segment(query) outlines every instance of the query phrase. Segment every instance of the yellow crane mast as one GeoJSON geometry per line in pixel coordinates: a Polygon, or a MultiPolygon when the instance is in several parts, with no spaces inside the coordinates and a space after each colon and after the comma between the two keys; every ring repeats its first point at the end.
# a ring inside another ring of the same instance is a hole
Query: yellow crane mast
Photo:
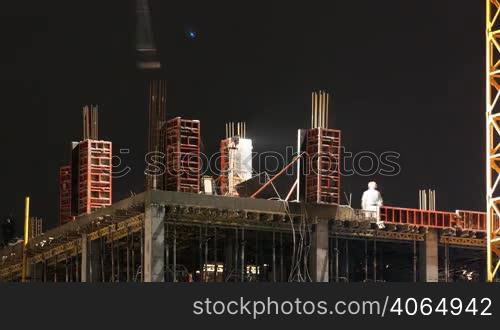
{"type": "Polygon", "coordinates": [[[500,4],[499,0],[486,0],[486,115],[486,191],[487,213],[486,223],[487,235],[487,279],[489,283],[493,281],[500,266],[500,225],[499,223],[500,215],[500,106],[498,105],[500,96],[500,24],[499,20],[500,12],[500,4]]]}

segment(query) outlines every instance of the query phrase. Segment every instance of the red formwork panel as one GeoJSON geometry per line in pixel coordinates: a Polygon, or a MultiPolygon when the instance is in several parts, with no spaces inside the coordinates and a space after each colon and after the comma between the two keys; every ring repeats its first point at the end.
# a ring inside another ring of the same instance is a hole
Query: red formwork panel
{"type": "Polygon", "coordinates": [[[380,209],[380,220],[385,223],[405,225],[433,228],[453,228],[455,221],[456,214],[453,212],[449,212],[425,210],[382,206],[380,209]]]}
{"type": "Polygon", "coordinates": [[[78,171],[79,175],[78,182],[78,214],[90,213],[96,209],[107,206],[112,205],[112,143],[107,141],[95,140],[86,140],[79,143],[79,167],[78,171]]]}
{"type": "MultiPolygon", "coordinates": [[[[487,216],[486,212],[471,211],[457,210],[456,212],[458,216],[457,221],[457,227],[465,230],[482,231],[486,231],[486,220],[487,216]]],[[[494,216],[492,227],[492,231],[498,231],[500,228],[500,220],[498,216],[494,216]]]]}
{"type": "Polygon", "coordinates": [[[456,212],[457,216],[456,223],[456,227],[465,230],[482,231],[486,231],[486,213],[484,212],[471,211],[457,210],[456,212]]]}
{"type": "Polygon", "coordinates": [[[225,139],[221,140],[220,147],[220,175],[219,180],[220,194],[225,195],[229,190],[229,180],[228,176],[229,166],[229,152],[228,145],[231,139],[225,139]]]}
{"type": "Polygon", "coordinates": [[[167,121],[165,128],[166,160],[165,189],[170,191],[189,192],[199,193],[200,189],[201,165],[200,151],[201,143],[200,122],[197,120],[188,120],[177,117],[167,121]]]}
{"type": "Polygon", "coordinates": [[[60,166],[59,173],[59,221],[61,225],[72,220],[73,218],[71,214],[71,165],[60,166]]]}
{"type": "Polygon", "coordinates": [[[315,203],[336,204],[340,204],[340,159],[341,137],[341,131],[332,129],[322,128],[315,128],[307,130],[305,138],[306,138],[305,177],[305,198],[307,202],[315,203]]]}
{"type": "MultiPolygon", "coordinates": [[[[486,212],[458,210],[455,212],[449,212],[425,210],[402,208],[387,206],[380,207],[380,220],[386,223],[406,225],[443,229],[450,228],[465,231],[486,232],[486,212]]],[[[493,228],[500,228],[500,223],[498,217],[496,217],[493,224],[493,228]]]]}

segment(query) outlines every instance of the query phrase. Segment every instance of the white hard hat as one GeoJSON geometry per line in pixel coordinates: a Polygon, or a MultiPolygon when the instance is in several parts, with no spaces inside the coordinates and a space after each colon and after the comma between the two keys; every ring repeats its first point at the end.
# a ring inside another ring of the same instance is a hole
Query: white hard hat
{"type": "Polygon", "coordinates": [[[377,187],[377,183],[374,181],[370,181],[368,184],[368,188],[371,189],[376,189],[377,187]]]}

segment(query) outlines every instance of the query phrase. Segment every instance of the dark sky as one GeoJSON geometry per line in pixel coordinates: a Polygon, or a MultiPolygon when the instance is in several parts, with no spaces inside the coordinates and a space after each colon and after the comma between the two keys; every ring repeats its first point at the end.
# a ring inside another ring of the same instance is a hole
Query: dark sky
{"type": "MultiPolygon", "coordinates": [[[[437,208],[443,210],[484,209],[484,6],[483,2],[433,0],[411,1],[268,1],[262,4],[251,1],[157,1],[153,2],[153,24],[168,85],[168,117],[179,116],[201,120],[204,152],[216,152],[226,121],[247,121],[247,136],[253,138],[255,151],[283,151],[287,145],[295,145],[297,128],[310,127],[310,92],[322,87],[333,94],[330,126],[342,129],[344,145],[348,151],[400,152],[401,173],[397,176],[350,177],[342,179],[344,191],[352,192],[356,208],[369,179],[377,180],[387,205],[417,207],[418,189],[432,187],[437,191],[437,208]],[[196,40],[186,39],[186,31],[197,31],[196,40]]],[[[124,198],[132,191],[141,192],[146,121],[141,77],[135,70],[133,44],[134,22],[132,1],[67,1],[51,12],[50,19],[36,10],[26,11],[21,7],[12,13],[3,13],[0,22],[2,53],[0,84],[2,99],[1,161],[2,184],[0,215],[6,215],[12,211],[21,219],[24,195],[32,196],[32,214],[43,217],[48,227],[57,224],[58,167],[69,160],[70,142],[81,137],[81,106],[90,103],[99,104],[101,137],[113,141],[115,150],[128,147],[132,153],[123,160],[133,169],[131,175],[114,181],[114,200],[124,198]]]]}

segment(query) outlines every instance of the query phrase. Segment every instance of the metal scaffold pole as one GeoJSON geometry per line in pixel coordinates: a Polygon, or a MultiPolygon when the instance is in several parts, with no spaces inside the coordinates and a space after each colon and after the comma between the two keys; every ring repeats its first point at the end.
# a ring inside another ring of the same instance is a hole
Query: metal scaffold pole
{"type": "Polygon", "coordinates": [[[120,244],[117,244],[116,249],[117,267],[116,281],[119,282],[120,282],[120,277],[121,269],[120,264],[121,266],[120,257],[120,244]]]}
{"type": "Polygon", "coordinates": [[[339,243],[339,239],[336,233],[335,238],[335,282],[339,282],[339,243]]]}
{"type": "Polygon", "coordinates": [[[373,281],[376,282],[377,280],[377,239],[376,234],[374,238],[373,251],[373,281]]]}
{"type": "Polygon", "coordinates": [[[100,240],[100,254],[101,272],[101,282],[105,282],[105,267],[104,269],[105,263],[105,259],[104,261],[105,255],[105,246],[104,237],[101,237],[100,240]]]}
{"type": "Polygon", "coordinates": [[[199,227],[199,265],[200,273],[201,277],[200,282],[203,281],[203,280],[205,276],[205,271],[202,259],[203,240],[202,229],[201,224],[199,227]]]}
{"type": "Polygon", "coordinates": [[[273,282],[276,282],[276,243],[275,236],[275,232],[273,229],[272,236],[272,270],[273,282]]]}
{"type": "Polygon", "coordinates": [[[68,261],[68,257],[66,252],[65,254],[65,261],[64,259],[65,267],[65,282],[69,282],[69,274],[68,261]]]}
{"type": "Polygon", "coordinates": [[[140,260],[141,278],[141,282],[144,282],[144,227],[141,227],[140,234],[140,260]]]}
{"type": "Polygon", "coordinates": [[[280,278],[282,283],[284,280],[284,253],[283,236],[281,232],[280,233],[280,278]]]}
{"type": "Polygon", "coordinates": [[[216,282],[217,278],[217,268],[218,270],[217,261],[217,228],[218,227],[214,226],[214,263],[214,282],[216,282]]]}
{"type": "Polygon", "coordinates": [[[74,274],[76,282],[80,282],[80,262],[78,251],[78,249],[75,245],[75,274],[74,274]]]}
{"type": "Polygon", "coordinates": [[[449,256],[449,247],[448,243],[445,243],[445,248],[444,246],[445,252],[445,282],[449,282],[449,267],[450,263],[449,256]]]}
{"type": "Polygon", "coordinates": [[[173,230],[173,282],[177,282],[177,229],[176,222],[174,219],[173,230]]]}
{"type": "Polygon", "coordinates": [[[345,259],[346,272],[345,270],[346,278],[346,282],[349,282],[349,248],[348,239],[346,239],[345,242],[345,255],[346,261],[345,259]]]}
{"type": "Polygon", "coordinates": [[[206,222],[205,227],[205,233],[203,242],[204,244],[204,265],[206,280],[208,283],[208,225],[206,222]]]}
{"type": "Polygon", "coordinates": [[[115,256],[113,239],[112,234],[110,234],[110,238],[111,242],[110,241],[110,245],[111,269],[111,278],[110,282],[115,282],[115,275],[116,277],[115,270],[115,256]]]}
{"type": "Polygon", "coordinates": [[[165,221],[165,258],[166,264],[165,281],[169,281],[170,259],[170,255],[169,236],[169,228],[168,221],[165,221]]]}
{"type": "MultiPolygon", "coordinates": [[[[94,281],[93,278],[95,269],[94,268],[93,255],[93,251],[91,241],[84,235],[88,249],[88,259],[89,271],[89,275],[88,282],[92,283],[94,281]]],[[[82,258],[86,257],[83,254],[82,253],[82,258]]]]}
{"type": "Polygon", "coordinates": [[[414,238],[413,243],[413,247],[412,252],[413,258],[412,257],[413,267],[413,282],[417,282],[418,278],[417,277],[417,264],[418,260],[417,253],[417,242],[414,238]]]}
{"type": "Polygon", "coordinates": [[[132,281],[135,282],[136,282],[136,278],[137,274],[136,275],[135,258],[135,249],[134,238],[134,234],[132,234],[131,241],[131,267],[132,281]]]}
{"type": "Polygon", "coordinates": [[[243,227],[241,230],[241,282],[244,282],[245,268],[245,230],[243,227]]]}
{"type": "Polygon", "coordinates": [[[365,282],[369,281],[368,280],[368,242],[366,238],[365,237],[364,244],[364,264],[365,282]]]}
{"type": "Polygon", "coordinates": [[[131,245],[130,232],[130,228],[127,228],[126,245],[127,243],[126,250],[126,281],[127,283],[131,281],[130,266],[130,255],[131,245]]]}

